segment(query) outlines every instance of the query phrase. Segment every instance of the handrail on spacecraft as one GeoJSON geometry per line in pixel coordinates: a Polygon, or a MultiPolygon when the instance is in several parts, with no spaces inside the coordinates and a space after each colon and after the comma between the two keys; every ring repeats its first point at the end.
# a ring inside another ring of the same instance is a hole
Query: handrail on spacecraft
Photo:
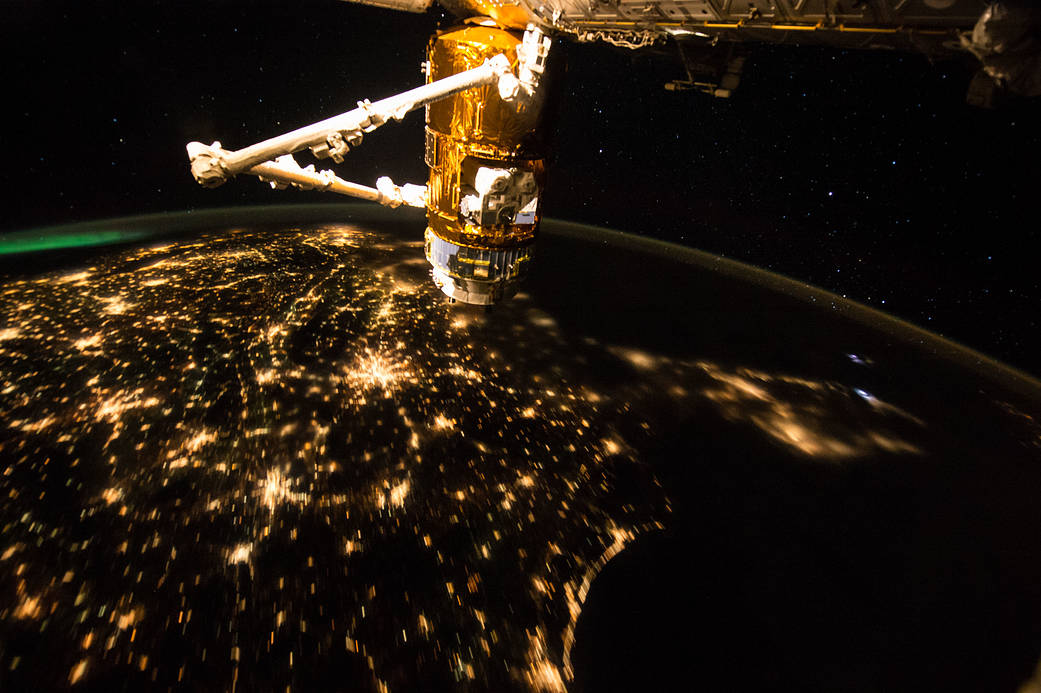
{"type": "Polygon", "coordinates": [[[240,173],[252,174],[275,187],[284,188],[290,185],[303,189],[319,189],[377,202],[392,207],[405,206],[426,207],[426,186],[409,184],[398,186],[388,176],[380,177],[375,188],[343,180],[329,170],[315,171],[313,164],[303,168],[293,159],[292,153],[308,149],[318,158],[331,158],[338,164],[350,148],[358,146],[364,134],[371,132],[391,119],[401,120],[408,112],[473,88],[497,84],[500,97],[505,101],[522,103],[531,97],[537,85],[537,77],[522,60],[516,76],[506,56],[499,54],[487,60],[479,67],[461,72],[376,102],[360,101],[355,109],[235,151],[225,150],[218,141],[208,145],[192,141],[186,146],[194,179],[203,187],[217,187],[240,173]]]}

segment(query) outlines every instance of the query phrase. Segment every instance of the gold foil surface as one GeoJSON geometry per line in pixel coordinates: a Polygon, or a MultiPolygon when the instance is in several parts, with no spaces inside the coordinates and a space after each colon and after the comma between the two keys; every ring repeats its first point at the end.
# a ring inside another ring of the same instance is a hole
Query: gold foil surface
{"type": "Polygon", "coordinates": [[[439,4],[451,13],[457,16],[480,16],[492,18],[497,25],[509,29],[516,29],[523,30],[530,23],[540,23],[540,19],[524,3],[508,0],[439,0],[439,4]]]}
{"type": "MultiPolygon", "coordinates": [[[[426,160],[430,170],[428,189],[428,223],[433,232],[446,240],[469,247],[501,247],[527,242],[534,238],[538,222],[534,224],[479,227],[464,222],[458,214],[462,186],[478,167],[517,168],[534,172],[540,191],[544,184],[544,149],[541,121],[541,99],[522,108],[500,100],[496,84],[466,91],[428,106],[426,160]]],[[[473,25],[451,30],[433,37],[428,49],[428,81],[435,81],[479,66],[497,54],[504,54],[515,66],[521,34],[496,27],[473,25]]]]}
{"type": "MultiPolygon", "coordinates": [[[[495,84],[466,91],[428,106],[427,124],[430,128],[492,156],[507,157],[519,154],[530,134],[537,128],[540,109],[536,105],[518,112],[517,106],[501,101],[495,84]]],[[[522,40],[519,32],[511,32],[495,27],[469,26],[437,36],[429,49],[428,58],[431,66],[429,79],[433,81],[477,67],[501,52],[515,65],[517,60],[516,48],[522,40]]]]}

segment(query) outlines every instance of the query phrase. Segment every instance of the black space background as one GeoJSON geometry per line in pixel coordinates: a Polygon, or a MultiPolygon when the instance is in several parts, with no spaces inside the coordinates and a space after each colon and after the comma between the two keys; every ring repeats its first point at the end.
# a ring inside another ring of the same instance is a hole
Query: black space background
{"type": "MultiPolygon", "coordinates": [[[[569,44],[555,159],[544,211],[548,216],[596,224],[679,242],[781,272],[906,318],[1035,374],[1041,374],[1038,187],[1041,182],[1041,102],[1013,103],[998,111],[979,111],[963,104],[971,69],[959,61],[931,64],[921,56],[775,47],[754,50],[738,93],[730,101],[662,90],[663,82],[683,76],[671,45],[645,53],[569,44]]],[[[120,215],[243,204],[344,201],[314,192],[274,191],[248,177],[211,191],[198,188],[190,177],[183,145],[193,139],[237,148],[421,83],[419,68],[430,33],[454,21],[438,9],[420,17],[326,0],[73,2],[7,1],[0,26],[4,126],[0,181],[5,202],[0,232],[120,215]]],[[[337,168],[342,177],[370,185],[383,173],[399,181],[424,182],[421,113],[375,132],[337,168]]]]}

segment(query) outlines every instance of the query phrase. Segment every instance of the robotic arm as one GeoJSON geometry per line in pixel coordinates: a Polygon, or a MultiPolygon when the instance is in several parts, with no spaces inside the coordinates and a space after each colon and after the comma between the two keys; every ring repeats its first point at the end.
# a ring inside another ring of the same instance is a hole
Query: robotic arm
{"type": "Polygon", "coordinates": [[[313,166],[300,167],[293,157],[294,153],[308,148],[317,158],[330,158],[341,164],[348,150],[359,145],[365,133],[371,132],[391,119],[399,120],[415,109],[476,87],[497,84],[500,95],[505,101],[516,101],[525,94],[506,57],[500,53],[477,67],[376,102],[361,101],[355,109],[319,122],[235,151],[228,151],[218,142],[208,145],[192,141],[186,146],[193,176],[201,186],[213,188],[242,173],[253,175],[281,190],[290,185],[303,189],[320,189],[373,201],[393,207],[403,204],[416,207],[426,207],[426,187],[408,184],[397,187],[389,177],[381,177],[373,188],[346,181],[329,170],[316,171],[313,166]]]}
{"type": "MultiPolygon", "coordinates": [[[[246,172],[255,175],[262,181],[270,183],[273,188],[284,189],[290,185],[300,189],[313,189],[324,190],[376,202],[394,208],[402,204],[422,208],[426,206],[426,186],[408,184],[398,186],[387,176],[378,178],[376,189],[347,181],[337,176],[330,170],[315,171],[313,164],[305,168],[299,166],[291,154],[287,154],[269,162],[257,164],[246,172]]],[[[189,156],[192,157],[192,148],[189,144],[189,156]]],[[[213,147],[219,147],[219,143],[214,143],[213,147]]]]}
{"type": "Polygon", "coordinates": [[[240,173],[253,175],[277,188],[292,187],[327,190],[396,207],[404,205],[427,209],[426,253],[435,283],[452,300],[489,305],[512,295],[529,267],[539,223],[539,208],[544,181],[546,142],[542,116],[543,80],[551,40],[532,24],[525,32],[507,30],[484,18],[432,37],[425,65],[428,84],[376,102],[363,101],[353,110],[236,151],[224,149],[219,142],[187,144],[193,178],[204,187],[216,187],[240,173]],[[429,185],[397,185],[388,177],[379,178],[374,188],[346,181],[328,170],[317,171],[313,165],[301,167],[292,154],[308,148],[314,156],[341,163],[349,149],[359,145],[363,137],[391,119],[399,120],[422,105],[427,108],[425,160],[430,170],[429,185]]]}

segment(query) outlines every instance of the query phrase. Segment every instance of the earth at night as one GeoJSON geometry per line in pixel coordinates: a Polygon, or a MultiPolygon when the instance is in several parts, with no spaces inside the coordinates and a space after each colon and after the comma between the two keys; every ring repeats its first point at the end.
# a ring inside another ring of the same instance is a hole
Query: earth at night
{"type": "Polygon", "coordinates": [[[0,690],[479,691],[713,690],[756,691],[1041,690],[1036,668],[1041,647],[1041,393],[1036,382],[964,348],[829,293],[717,257],[593,227],[545,221],[533,273],[518,296],[488,312],[448,303],[432,283],[422,252],[423,216],[357,205],[229,210],[135,218],[24,236],[40,247],[115,239],[112,248],[56,248],[3,256],[0,311],[0,690]]]}

